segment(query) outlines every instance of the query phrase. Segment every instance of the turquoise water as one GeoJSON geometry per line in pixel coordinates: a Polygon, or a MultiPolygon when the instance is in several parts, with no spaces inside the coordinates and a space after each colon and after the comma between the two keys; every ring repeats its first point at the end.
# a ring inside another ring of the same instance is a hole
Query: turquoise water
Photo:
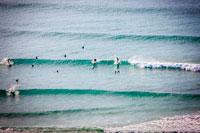
{"type": "Polygon", "coordinates": [[[172,116],[187,114],[199,113],[200,109],[200,40],[200,3],[198,0],[188,1],[166,0],[168,1],[146,0],[137,0],[133,1],[125,0],[112,0],[108,1],[102,0],[99,1],[95,0],[90,1],[86,0],[65,1],[61,0],[55,1],[51,0],[43,1],[34,0],[24,1],[8,1],[0,0],[0,57],[1,61],[0,70],[0,126],[15,126],[30,127],[34,126],[39,127],[45,126],[49,127],[80,128],[84,127],[91,128],[98,128],[117,127],[150,121],[172,116]],[[18,83],[19,96],[14,97],[6,95],[6,89],[18,83]],[[120,73],[115,73],[116,68],[113,64],[116,56],[120,58],[120,73]],[[10,58],[14,65],[9,67],[2,63],[4,58],[10,58]],[[95,68],[91,70],[93,58],[97,58],[97,64],[95,68]],[[38,59],[34,59],[37,55],[38,59]],[[34,67],[30,66],[34,63],[34,67]],[[15,81],[19,78],[19,82],[15,81]],[[64,58],[65,53],[67,57],[64,58]]]}

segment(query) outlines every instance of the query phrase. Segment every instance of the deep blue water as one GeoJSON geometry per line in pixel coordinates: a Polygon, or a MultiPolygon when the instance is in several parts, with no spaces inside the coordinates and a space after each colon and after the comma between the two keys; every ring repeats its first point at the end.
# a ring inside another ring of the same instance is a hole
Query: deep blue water
{"type": "Polygon", "coordinates": [[[200,112],[200,25],[200,2],[196,0],[124,0],[56,0],[58,1],[48,0],[43,1],[37,0],[0,0],[0,57],[1,61],[0,70],[0,126],[39,126],[71,128],[88,127],[112,127],[128,125],[145,122],[171,116],[196,113],[200,112]],[[13,97],[7,96],[5,90],[18,83],[19,96],[13,97]],[[116,68],[113,64],[116,57],[120,57],[120,73],[115,73],[116,68]],[[10,58],[14,65],[9,67],[2,63],[4,58],[10,58]],[[97,58],[97,65],[95,69],[91,69],[93,58],[97,58]],[[16,79],[20,80],[16,84],[16,79]],[[34,59],[37,55],[38,59],[34,59]],[[34,63],[34,67],[30,66],[34,63]]]}

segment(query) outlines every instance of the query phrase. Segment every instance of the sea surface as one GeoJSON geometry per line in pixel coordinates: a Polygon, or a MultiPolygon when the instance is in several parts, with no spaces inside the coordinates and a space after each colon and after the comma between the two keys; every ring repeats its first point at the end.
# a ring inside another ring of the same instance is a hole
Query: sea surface
{"type": "Polygon", "coordinates": [[[55,0],[0,0],[0,127],[46,127],[71,128],[111,128],[131,125],[184,115],[193,115],[200,114],[200,0],[55,0]],[[13,85],[17,85],[18,96],[7,96],[6,91],[13,85]],[[4,60],[9,57],[13,63],[12,67],[6,66],[4,60]],[[117,56],[120,60],[119,69],[114,65],[114,61],[117,56]],[[96,67],[93,70],[92,59],[97,59],[96,67]]]}

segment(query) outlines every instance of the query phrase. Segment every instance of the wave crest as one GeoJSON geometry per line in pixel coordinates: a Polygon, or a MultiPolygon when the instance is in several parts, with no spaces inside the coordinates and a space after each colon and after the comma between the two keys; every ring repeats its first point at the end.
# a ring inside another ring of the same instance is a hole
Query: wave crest
{"type": "Polygon", "coordinates": [[[157,69],[178,69],[187,71],[200,72],[200,64],[196,64],[182,63],[172,63],[168,62],[170,63],[164,62],[150,62],[140,61],[129,59],[128,62],[136,67],[142,68],[157,69]]]}
{"type": "MultiPolygon", "coordinates": [[[[27,36],[46,37],[59,37],[57,38],[67,37],[71,39],[98,39],[113,40],[111,41],[118,40],[133,40],[133,41],[137,40],[150,41],[148,40],[157,41],[179,41],[195,43],[199,43],[200,41],[200,37],[198,36],[189,36],[171,35],[131,35],[119,34],[115,35],[113,34],[95,33],[87,33],[69,32],[50,32],[32,31],[6,31],[4,37],[10,37],[23,36],[27,36]]],[[[3,28],[2,31],[4,30],[3,28]]]]}
{"type": "MultiPolygon", "coordinates": [[[[200,64],[182,63],[163,62],[154,62],[140,61],[132,59],[128,59],[130,60],[122,60],[120,61],[120,65],[132,65],[135,67],[153,69],[174,69],[188,71],[196,72],[200,72],[200,64]]],[[[76,65],[91,65],[92,63],[92,59],[71,59],[61,60],[43,59],[11,59],[12,63],[13,61],[15,65],[28,65],[33,64],[40,65],[44,64],[51,65],[63,65],[67,64],[76,65]]],[[[96,59],[98,60],[97,64],[108,65],[112,65],[114,64],[114,60],[106,60],[96,59]]],[[[1,59],[0,62],[1,62],[5,59],[1,59]]]]}
{"type": "MultiPolygon", "coordinates": [[[[19,91],[19,95],[28,95],[26,96],[33,95],[61,95],[65,94],[70,95],[99,95],[114,96],[118,96],[135,97],[155,97],[153,98],[162,97],[174,97],[191,98],[195,98],[199,99],[200,98],[200,94],[183,94],[165,93],[152,92],[134,91],[115,91],[101,90],[83,89],[25,89],[21,90],[17,90],[19,91]]],[[[6,90],[0,90],[0,96],[6,96],[6,90]]]]}

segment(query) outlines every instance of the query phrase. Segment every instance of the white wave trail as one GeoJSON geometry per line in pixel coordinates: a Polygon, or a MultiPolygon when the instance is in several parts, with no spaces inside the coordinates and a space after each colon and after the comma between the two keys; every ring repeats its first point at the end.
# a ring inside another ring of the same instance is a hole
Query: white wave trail
{"type": "Polygon", "coordinates": [[[200,64],[196,64],[182,63],[172,63],[168,62],[170,63],[164,62],[149,62],[141,61],[130,59],[129,58],[128,62],[133,65],[137,67],[143,68],[158,69],[166,68],[167,69],[179,69],[187,71],[200,72],[200,64]]]}
{"type": "Polygon", "coordinates": [[[0,59],[0,65],[13,65],[14,64],[11,60],[9,63],[8,59],[9,61],[9,58],[2,58],[4,59],[0,59]]]}

